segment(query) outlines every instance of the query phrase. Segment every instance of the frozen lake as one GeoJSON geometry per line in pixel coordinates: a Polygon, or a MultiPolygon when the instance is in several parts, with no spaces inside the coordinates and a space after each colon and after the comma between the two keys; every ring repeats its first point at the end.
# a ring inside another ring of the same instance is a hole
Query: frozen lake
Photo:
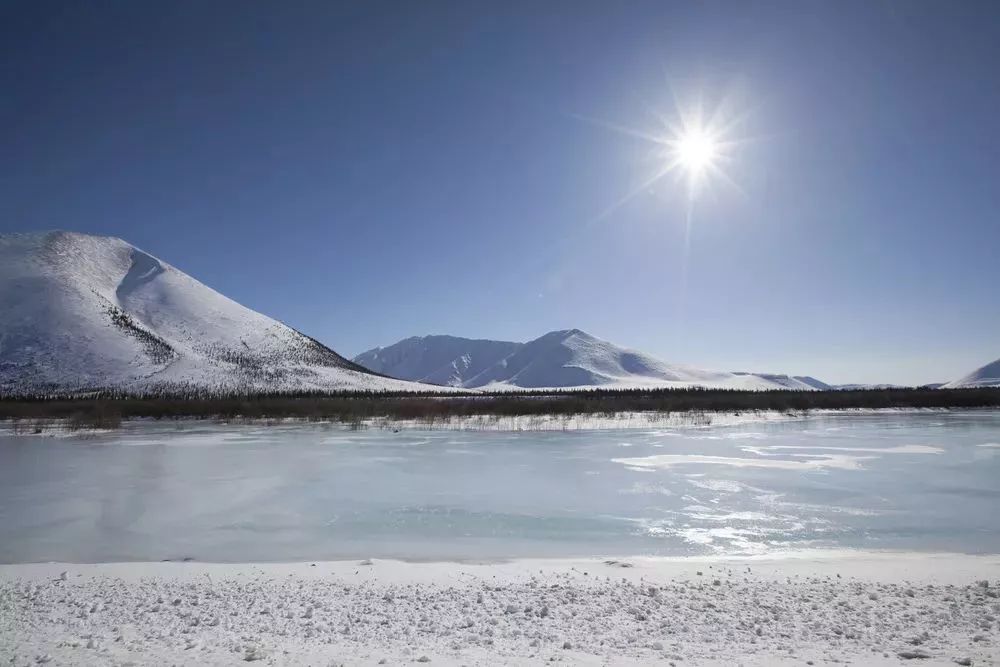
{"type": "Polygon", "coordinates": [[[1000,553],[1000,411],[825,416],[734,426],[536,433],[351,431],[334,425],[239,426],[190,421],[127,423],[119,433],[65,437],[0,435],[0,562],[161,560],[260,561],[391,557],[413,559],[539,556],[749,554],[826,547],[1000,553]]]}

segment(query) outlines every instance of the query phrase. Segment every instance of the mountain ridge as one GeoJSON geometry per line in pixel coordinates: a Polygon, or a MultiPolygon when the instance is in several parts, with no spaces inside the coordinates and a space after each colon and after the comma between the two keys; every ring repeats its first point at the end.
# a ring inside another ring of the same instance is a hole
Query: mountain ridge
{"type": "Polygon", "coordinates": [[[529,389],[595,387],[682,387],[697,386],[739,389],[785,389],[806,390],[829,389],[829,385],[808,376],[715,371],[684,365],[667,363],[640,351],[621,347],[575,328],[552,331],[525,343],[465,338],[447,335],[411,336],[389,346],[372,348],[354,357],[353,361],[369,369],[406,379],[441,383],[469,389],[529,389]]]}
{"type": "Polygon", "coordinates": [[[165,262],[119,238],[60,231],[0,235],[0,391],[6,394],[59,393],[104,390],[139,392],[207,391],[228,393],[249,392],[369,390],[427,390],[431,388],[380,376],[340,355],[327,346],[285,324],[243,306],[165,262]]]}
{"type": "Polygon", "coordinates": [[[963,388],[1000,386],[1000,358],[977,369],[958,379],[943,385],[944,388],[963,388]]]}

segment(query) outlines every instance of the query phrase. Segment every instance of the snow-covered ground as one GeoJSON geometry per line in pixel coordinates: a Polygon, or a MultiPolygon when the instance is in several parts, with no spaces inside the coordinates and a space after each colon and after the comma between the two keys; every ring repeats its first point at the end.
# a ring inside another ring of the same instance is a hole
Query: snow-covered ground
{"type": "Polygon", "coordinates": [[[236,664],[245,661],[279,665],[441,664],[445,665],[624,664],[697,665],[898,665],[912,660],[921,665],[996,665],[1000,659],[1000,557],[857,552],[853,553],[805,553],[785,559],[660,559],[636,558],[514,561],[497,563],[354,561],[281,564],[132,563],[87,565],[39,564],[0,566],[0,660],[11,665],[93,665],[236,664]]]}
{"type": "Polygon", "coordinates": [[[366,428],[400,430],[510,431],[575,431],[666,428],[678,428],[737,425],[791,420],[802,417],[804,413],[769,411],[735,412],[670,412],[638,411],[567,415],[473,415],[442,418],[431,421],[424,419],[407,420],[380,418],[368,420],[362,423],[366,428]]]}
{"type": "MultiPolygon", "coordinates": [[[[504,432],[634,430],[676,428],[680,429],[735,426],[781,422],[827,417],[881,417],[916,415],[976,414],[990,410],[957,410],[950,408],[849,408],[845,409],[813,409],[806,411],[748,410],[740,411],[682,411],[678,412],[634,411],[564,415],[471,415],[440,418],[434,420],[378,418],[365,420],[361,424],[362,428],[397,430],[410,430],[499,431],[504,432]]],[[[59,423],[53,423],[52,435],[65,432],[59,423]]],[[[8,426],[13,434],[15,424],[8,422],[8,426]]]]}
{"type": "Polygon", "coordinates": [[[134,391],[206,389],[220,391],[364,390],[426,390],[432,387],[375,376],[300,332],[237,303],[164,262],[119,239],[66,232],[0,235],[0,392],[25,393],[111,388],[134,391]]]}
{"type": "Polygon", "coordinates": [[[994,464],[998,443],[990,414],[980,411],[868,411],[867,427],[838,412],[836,419],[750,425],[735,415],[733,426],[584,434],[358,433],[341,428],[128,422],[121,431],[74,441],[9,437],[0,471],[0,548],[14,564],[0,565],[0,665],[104,665],[231,664],[318,665],[438,664],[445,665],[627,664],[688,665],[1000,665],[1000,555],[995,555],[994,464]],[[497,560],[496,542],[481,560],[430,554],[426,563],[376,558],[379,541],[356,540],[348,560],[254,563],[185,562],[187,553],[206,560],[296,560],[324,553],[324,544],[348,545],[350,523],[366,534],[382,531],[407,559],[421,555],[416,535],[442,555],[477,528],[494,539],[513,516],[544,521],[544,535],[559,551],[557,557],[497,560]],[[630,528],[602,542],[593,541],[597,523],[579,524],[592,547],[575,553],[614,555],[568,559],[566,528],[575,518],[638,517],[649,509],[654,541],[664,539],[662,517],[675,517],[678,537],[716,549],[714,556],[652,558],[630,528]],[[925,535],[914,547],[928,552],[844,550],[855,534],[867,549],[877,538],[916,532],[925,535]],[[769,545],[788,529],[831,540],[836,551],[771,550],[769,545]],[[33,563],[36,559],[116,561],[118,553],[148,562],[33,563]],[[439,512],[441,498],[462,499],[469,512],[439,512]],[[766,550],[735,557],[740,541],[766,550]],[[762,542],[755,538],[770,520],[778,531],[762,542]],[[394,507],[419,510],[410,524],[394,507]],[[932,553],[943,548],[988,554],[932,553]],[[568,508],[568,525],[551,519],[568,508]],[[30,541],[39,551],[16,553],[30,541]],[[283,543],[299,555],[279,555],[283,543]]]}
{"type": "Polygon", "coordinates": [[[496,391],[530,389],[645,388],[659,387],[672,388],[703,387],[754,390],[783,389],[810,390],[830,388],[814,378],[772,374],[715,371],[665,362],[639,351],[626,349],[577,329],[550,332],[527,343],[469,339],[451,336],[429,336],[408,338],[388,347],[369,350],[354,358],[355,362],[374,371],[409,380],[496,391]]]}
{"type": "MultiPolygon", "coordinates": [[[[949,408],[859,408],[799,411],[758,410],[754,411],[688,411],[676,412],[634,411],[564,415],[547,414],[537,415],[470,415],[425,419],[370,418],[348,424],[324,420],[296,418],[228,418],[224,420],[189,417],[171,419],[169,423],[182,427],[186,425],[225,423],[268,426],[315,425],[340,426],[354,430],[508,432],[589,431],[722,427],[792,421],[825,416],[855,417],[905,415],[950,414],[956,411],[949,408]]],[[[0,420],[0,436],[20,436],[75,437],[117,434],[119,430],[93,429],[79,430],[68,419],[16,420],[0,420]]],[[[150,418],[135,418],[124,421],[121,429],[141,428],[158,420],[150,418]]]]}

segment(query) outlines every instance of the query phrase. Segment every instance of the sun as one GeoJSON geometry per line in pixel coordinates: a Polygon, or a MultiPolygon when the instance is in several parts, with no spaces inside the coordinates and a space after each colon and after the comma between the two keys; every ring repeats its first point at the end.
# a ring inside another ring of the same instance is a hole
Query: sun
{"type": "Polygon", "coordinates": [[[700,174],[714,165],[719,155],[719,146],[712,136],[699,127],[685,130],[672,144],[673,159],[676,164],[694,176],[700,174]]]}
{"type": "Polygon", "coordinates": [[[700,97],[683,105],[675,96],[673,112],[651,110],[655,127],[637,128],[583,116],[578,118],[623,135],[640,140],[650,148],[645,157],[650,170],[630,191],[600,214],[599,218],[606,217],[639,194],[657,192],[659,182],[669,179],[686,191],[688,201],[693,202],[718,183],[741,191],[739,185],[731,178],[729,170],[736,165],[740,150],[750,139],[733,135],[745,120],[748,112],[741,112],[726,95],[716,106],[706,108],[700,97]]]}
{"type": "Polygon", "coordinates": [[[720,177],[725,180],[724,166],[728,162],[729,152],[732,142],[724,140],[724,131],[716,124],[704,122],[700,116],[692,114],[682,118],[678,124],[666,124],[664,133],[659,140],[662,165],[657,177],[672,173],[686,181],[689,196],[693,197],[712,181],[720,177]]]}

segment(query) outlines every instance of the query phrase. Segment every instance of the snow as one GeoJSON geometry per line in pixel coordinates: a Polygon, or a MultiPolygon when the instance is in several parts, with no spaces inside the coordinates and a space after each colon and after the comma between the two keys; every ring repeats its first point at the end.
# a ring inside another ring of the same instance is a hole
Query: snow
{"type": "Polygon", "coordinates": [[[137,391],[178,390],[243,391],[350,390],[427,390],[433,388],[374,375],[292,328],[237,303],[155,257],[119,239],[60,231],[0,236],[0,393],[70,392],[104,388],[137,391]]]}
{"type": "Polygon", "coordinates": [[[588,388],[700,387],[755,390],[778,389],[810,390],[830,388],[826,384],[807,376],[715,371],[668,363],[636,350],[626,349],[577,329],[551,332],[527,343],[468,339],[450,336],[411,337],[385,348],[374,348],[354,358],[355,362],[374,371],[410,380],[439,383],[458,387],[494,390],[588,388]]]}
{"type": "Polygon", "coordinates": [[[819,390],[823,391],[833,389],[834,387],[810,376],[791,376],[784,374],[762,373],[734,372],[734,375],[748,377],[752,384],[761,381],[771,384],[767,388],[774,388],[803,391],[812,390],[819,390]]]}
{"type": "Polygon", "coordinates": [[[849,384],[844,384],[832,385],[831,389],[846,391],[865,390],[881,390],[906,388],[906,385],[901,385],[885,383],[851,383],[849,384]]]}
{"type": "MultiPolygon", "coordinates": [[[[376,430],[409,431],[526,432],[632,430],[638,431],[683,428],[703,428],[796,421],[807,417],[852,416],[881,416],[932,414],[946,415],[950,408],[858,408],[854,409],[815,409],[808,411],[745,410],[741,411],[629,411],[606,413],[515,415],[506,416],[487,414],[437,417],[432,420],[377,417],[362,420],[350,427],[376,430]]],[[[64,419],[48,419],[43,422],[31,421],[30,428],[15,420],[0,421],[0,436],[80,437],[80,431],[73,429],[69,421],[64,419]]],[[[241,418],[240,423],[267,426],[341,423],[291,417],[285,418],[241,418]]],[[[195,417],[183,417],[171,420],[176,425],[202,423],[203,419],[195,417]]],[[[133,418],[124,423],[139,425],[149,422],[151,418],[133,418]]],[[[87,435],[121,432],[88,428],[87,435]]],[[[988,448],[1000,448],[1000,443],[987,443],[978,446],[988,448]]]]}
{"type": "Polygon", "coordinates": [[[476,340],[440,335],[420,337],[411,337],[386,348],[375,348],[355,357],[354,362],[374,371],[411,380],[460,387],[471,387],[469,380],[511,355],[521,345],[517,343],[487,340],[476,340]]]}
{"type": "Polygon", "coordinates": [[[257,661],[286,665],[362,664],[523,665],[552,661],[571,664],[784,665],[829,664],[898,665],[917,657],[921,665],[997,664],[999,560],[994,556],[876,552],[803,552],[787,558],[647,558],[523,560],[491,563],[428,562],[418,563],[383,560],[261,564],[156,563],[0,565],[0,659],[6,664],[232,664],[257,661]]]}
{"type": "Polygon", "coordinates": [[[945,388],[962,388],[983,387],[1000,386],[1000,358],[959,379],[944,385],[945,388]]]}

